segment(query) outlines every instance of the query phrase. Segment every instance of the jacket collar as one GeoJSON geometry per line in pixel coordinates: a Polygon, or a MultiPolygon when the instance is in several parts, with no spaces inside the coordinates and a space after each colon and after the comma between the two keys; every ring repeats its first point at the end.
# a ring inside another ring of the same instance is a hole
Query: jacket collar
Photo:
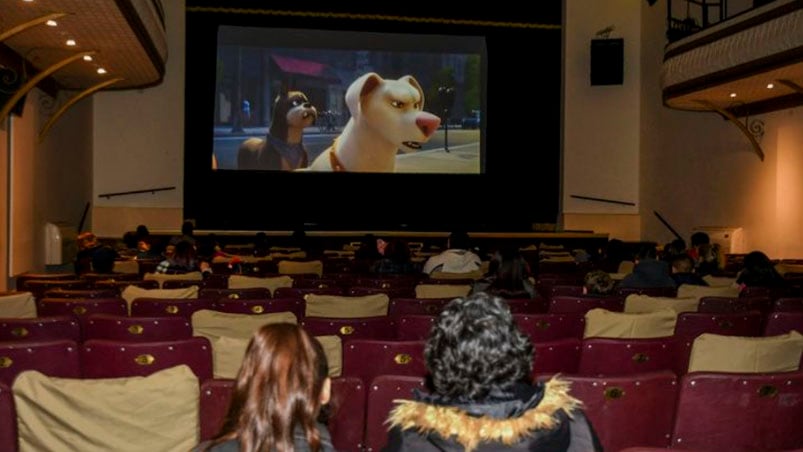
{"type": "Polygon", "coordinates": [[[452,438],[469,451],[474,449],[482,442],[498,442],[507,445],[516,444],[536,430],[552,430],[558,425],[561,414],[571,416],[573,411],[581,406],[581,402],[568,394],[570,383],[554,378],[544,384],[543,393],[538,392],[526,401],[518,400],[501,401],[500,404],[480,403],[469,405],[440,405],[425,401],[400,400],[390,415],[388,421],[391,427],[398,427],[403,430],[414,429],[425,436],[434,433],[444,438],[452,438]],[[498,416],[503,412],[513,415],[506,418],[498,416]]]}

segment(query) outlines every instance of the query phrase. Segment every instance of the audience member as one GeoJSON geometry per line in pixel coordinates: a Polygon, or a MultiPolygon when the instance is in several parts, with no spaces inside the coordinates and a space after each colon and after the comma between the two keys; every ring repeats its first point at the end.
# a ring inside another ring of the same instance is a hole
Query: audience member
{"type": "Polygon", "coordinates": [[[94,233],[87,231],[78,235],[77,238],[78,252],[74,264],[75,271],[77,275],[92,272],[92,259],[95,252],[102,246],[94,233]]]}
{"type": "Polygon", "coordinates": [[[460,231],[455,231],[450,234],[447,245],[448,249],[439,254],[431,257],[425,262],[422,271],[428,274],[436,271],[452,273],[468,273],[473,272],[479,269],[481,265],[481,260],[479,256],[470,250],[470,240],[467,233],[460,231]]]}
{"type": "Polygon", "coordinates": [[[601,256],[597,264],[597,267],[607,272],[612,273],[617,272],[622,261],[629,261],[632,257],[627,253],[627,248],[624,242],[618,239],[611,239],[600,253],[601,256]]]}
{"type": "Polygon", "coordinates": [[[716,273],[720,268],[720,249],[718,244],[701,244],[697,251],[697,257],[695,264],[696,273],[702,277],[703,276],[716,273]]]}
{"type": "Polygon", "coordinates": [[[109,246],[100,246],[92,253],[91,262],[92,271],[95,273],[104,274],[110,274],[114,272],[114,268],[115,262],[118,257],[118,253],[114,249],[109,246]]]}
{"type": "Polygon", "coordinates": [[[619,283],[619,287],[628,288],[649,288],[676,287],[675,281],[670,277],[669,265],[665,262],[656,259],[656,250],[654,245],[643,245],[636,257],[633,272],[629,274],[619,283]]]}
{"type": "Polygon", "coordinates": [[[532,274],[530,267],[516,246],[508,245],[500,248],[494,255],[489,264],[489,270],[483,279],[476,282],[473,291],[477,293],[481,291],[504,298],[533,298],[535,294],[534,286],[530,278],[532,274]]]}
{"type": "Polygon", "coordinates": [[[519,331],[505,301],[483,292],[451,301],[438,317],[425,347],[425,360],[429,375],[430,395],[415,391],[414,400],[399,400],[389,416],[389,442],[384,451],[499,450],[560,451],[576,451],[593,452],[602,450],[591,425],[580,408],[581,402],[570,395],[568,382],[553,378],[545,383],[530,383],[533,347],[528,337],[519,331]]]}
{"type": "Polygon", "coordinates": [[[417,269],[411,260],[411,252],[406,242],[401,239],[395,238],[385,244],[381,258],[375,261],[370,268],[371,273],[388,274],[407,274],[417,272],[417,269]]]}
{"type": "Polygon", "coordinates": [[[172,237],[170,240],[169,245],[176,246],[179,242],[184,241],[191,243],[194,247],[196,244],[196,240],[194,234],[194,224],[191,220],[187,220],[182,223],[181,230],[181,235],[172,237]]]}
{"type": "Polygon", "coordinates": [[[270,247],[266,232],[257,232],[254,238],[254,242],[252,252],[253,257],[266,257],[270,255],[270,247]]]}
{"type": "Polygon", "coordinates": [[[209,442],[199,445],[196,450],[215,452],[299,451],[330,452],[334,450],[327,427],[317,420],[322,406],[329,402],[331,382],[328,377],[326,358],[318,341],[295,324],[279,323],[263,325],[253,336],[248,346],[239,372],[236,379],[229,410],[219,434],[209,442]]]}
{"type": "Polygon", "coordinates": [[[616,284],[608,272],[601,270],[592,270],[585,275],[584,280],[583,293],[587,295],[604,296],[612,294],[616,284]]]}
{"type": "Polygon", "coordinates": [[[760,251],[752,251],[745,256],[744,261],[744,267],[737,276],[737,284],[743,287],[785,287],[787,283],[775,268],[775,264],[771,261],[767,255],[760,251]]]}
{"type": "Polygon", "coordinates": [[[692,258],[687,254],[679,254],[674,257],[671,262],[671,276],[678,287],[683,284],[694,285],[707,286],[708,284],[702,277],[694,272],[694,264],[692,258]]]}
{"type": "Polygon", "coordinates": [[[156,273],[174,274],[178,274],[199,271],[207,272],[211,270],[207,261],[198,261],[197,253],[195,247],[191,242],[182,240],[176,244],[172,254],[166,259],[159,263],[156,269],[156,273]]]}

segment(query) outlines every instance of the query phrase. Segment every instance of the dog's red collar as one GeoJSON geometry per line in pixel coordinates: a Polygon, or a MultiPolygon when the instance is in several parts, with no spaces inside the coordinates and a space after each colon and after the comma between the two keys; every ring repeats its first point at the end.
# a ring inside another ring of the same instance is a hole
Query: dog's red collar
{"type": "Polygon", "coordinates": [[[346,170],[344,166],[340,160],[336,156],[335,152],[338,146],[338,138],[335,138],[332,145],[330,152],[330,164],[333,172],[345,172],[346,170]]]}

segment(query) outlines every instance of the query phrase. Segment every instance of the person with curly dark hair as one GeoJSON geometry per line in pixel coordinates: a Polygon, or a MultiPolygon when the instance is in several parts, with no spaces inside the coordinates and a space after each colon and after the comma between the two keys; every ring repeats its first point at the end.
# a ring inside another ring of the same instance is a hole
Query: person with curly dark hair
{"type": "Polygon", "coordinates": [[[486,451],[506,450],[565,452],[597,452],[602,450],[594,431],[581,409],[581,402],[569,394],[569,384],[555,377],[544,383],[530,384],[533,350],[531,342],[516,326],[507,304],[503,299],[482,292],[463,298],[457,298],[448,304],[437,319],[425,348],[425,361],[430,374],[430,393],[414,392],[414,400],[399,400],[387,419],[390,426],[389,441],[384,451],[443,451],[447,450],[486,451]]]}

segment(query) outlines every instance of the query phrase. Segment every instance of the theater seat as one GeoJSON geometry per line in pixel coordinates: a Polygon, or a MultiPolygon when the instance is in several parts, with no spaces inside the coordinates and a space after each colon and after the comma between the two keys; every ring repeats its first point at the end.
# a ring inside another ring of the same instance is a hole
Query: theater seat
{"type": "Polygon", "coordinates": [[[551,314],[513,314],[514,320],[521,331],[529,336],[532,342],[545,342],[568,338],[574,338],[581,339],[585,326],[585,320],[583,316],[579,314],[569,313],[562,314],[555,313],[551,314]]]}
{"type": "Polygon", "coordinates": [[[14,405],[13,394],[9,386],[4,384],[0,383],[0,451],[16,452],[18,450],[17,439],[17,427],[16,414],[14,405]]]}
{"type": "Polygon", "coordinates": [[[329,410],[328,428],[332,437],[333,444],[336,450],[342,452],[362,452],[363,448],[366,417],[366,385],[358,378],[341,377],[332,379],[331,396],[328,410],[329,410]]]}
{"type": "Polygon", "coordinates": [[[382,317],[346,318],[316,318],[312,317],[304,318],[300,323],[304,329],[314,336],[322,336],[335,335],[340,337],[343,341],[351,339],[372,339],[387,340],[396,338],[396,329],[394,319],[390,317],[384,316],[382,317]]]}
{"type": "Polygon", "coordinates": [[[803,429],[801,423],[803,412],[803,374],[799,372],[768,374],[741,374],[697,372],[682,377],[671,445],[683,448],[735,452],[761,452],[803,448],[803,429]]]}
{"type": "Polygon", "coordinates": [[[602,375],[608,376],[619,375],[630,375],[658,371],[668,371],[677,372],[676,338],[672,337],[662,338],[632,339],[591,338],[583,340],[578,369],[578,374],[591,376],[602,375]]]}
{"type": "Polygon", "coordinates": [[[570,394],[583,402],[585,412],[606,451],[618,451],[626,447],[639,445],[644,446],[667,447],[672,429],[678,390],[677,377],[672,371],[662,371],[614,377],[570,376],[563,377],[571,383],[570,394]]]}
{"type": "Polygon", "coordinates": [[[360,378],[364,382],[373,380],[377,375],[402,375],[423,377],[427,372],[423,357],[424,341],[393,341],[358,339],[346,340],[343,346],[343,376],[360,378]]]}
{"type": "Polygon", "coordinates": [[[194,337],[189,339],[173,341],[147,342],[134,342],[99,340],[90,340],[85,342],[81,348],[81,365],[84,378],[112,378],[138,376],[146,376],[158,371],[182,364],[188,365],[201,382],[211,378],[213,374],[212,357],[212,350],[208,339],[201,337],[194,337]]]}
{"type": "Polygon", "coordinates": [[[413,389],[424,390],[424,378],[413,376],[383,375],[377,377],[368,385],[366,417],[365,442],[366,452],[380,451],[386,444],[388,436],[386,421],[390,412],[394,406],[394,401],[400,399],[413,399],[413,389]]]}
{"type": "Polygon", "coordinates": [[[52,341],[37,341],[0,343],[0,383],[12,386],[15,378],[21,372],[28,370],[36,370],[47,376],[70,378],[79,378],[81,374],[78,345],[74,341],[66,340],[56,340],[52,341]]]}
{"type": "Polygon", "coordinates": [[[7,341],[41,341],[67,339],[77,342],[81,342],[81,331],[77,320],[71,316],[51,316],[26,319],[0,319],[0,342],[7,341]]]}
{"type": "Polygon", "coordinates": [[[141,342],[168,341],[187,339],[191,338],[193,333],[190,321],[182,317],[134,317],[107,315],[91,315],[86,322],[84,333],[84,340],[101,339],[107,340],[141,342]]]}

